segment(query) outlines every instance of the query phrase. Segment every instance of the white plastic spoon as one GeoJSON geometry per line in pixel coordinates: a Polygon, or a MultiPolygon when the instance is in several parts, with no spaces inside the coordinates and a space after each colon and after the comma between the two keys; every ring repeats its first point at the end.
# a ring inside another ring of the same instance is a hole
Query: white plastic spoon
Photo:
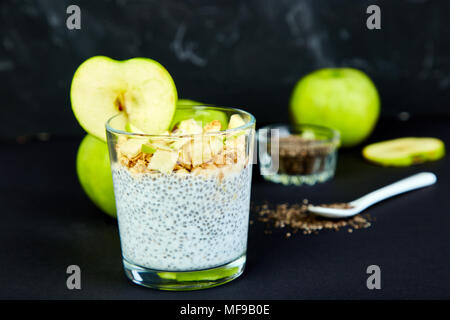
{"type": "Polygon", "coordinates": [[[437,181],[435,174],[428,172],[423,172],[411,176],[372,192],[348,204],[352,207],[348,209],[340,209],[309,205],[308,210],[318,215],[330,218],[346,218],[358,214],[370,206],[381,201],[396,195],[420,188],[432,185],[437,181]]]}

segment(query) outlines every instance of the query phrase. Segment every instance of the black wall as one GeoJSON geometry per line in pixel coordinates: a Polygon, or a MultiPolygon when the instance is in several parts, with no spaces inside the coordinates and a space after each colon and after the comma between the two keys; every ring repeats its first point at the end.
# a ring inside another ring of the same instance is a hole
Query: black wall
{"type": "Polygon", "coordinates": [[[9,1],[1,0],[0,5],[0,138],[12,138],[20,135],[44,132],[59,134],[79,134],[83,132],[72,115],[68,94],[72,76],[76,68],[83,60],[94,55],[106,55],[118,59],[140,56],[152,57],[162,63],[174,77],[180,96],[220,105],[239,106],[252,112],[259,122],[286,121],[288,100],[292,87],[301,76],[317,68],[324,67],[351,66],[364,70],[372,77],[381,92],[383,115],[394,115],[405,110],[413,114],[432,113],[449,113],[450,97],[450,0],[388,0],[384,1],[346,0],[337,1],[329,0],[178,1],[124,0],[113,1],[25,0],[9,1]],[[371,31],[366,28],[366,7],[371,4],[379,4],[382,12],[382,29],[371,31]],[[66,26],[66,8],[71,4],[77,4],[81,9],[81,30],[68,30],[66,26]]]}

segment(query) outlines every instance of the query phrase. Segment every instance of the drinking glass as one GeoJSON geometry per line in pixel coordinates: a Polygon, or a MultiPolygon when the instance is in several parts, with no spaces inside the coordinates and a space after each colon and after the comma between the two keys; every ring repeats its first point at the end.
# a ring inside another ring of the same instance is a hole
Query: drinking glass
{"type": "Polygon", "coordinates": [[[106,122],[107,140],[109,148],[123,262],[126,276],[133,282],[145,286],[165,290],[194,290],[216,286],[231,281],[243,273],[246,257],[255,126],[255,118],[250,114],[239,109],[207,106],[183,106],[176,109],[180,114],[197,116],[216,115],[224,122],[236,113],[246,122],[242,126],[229,130],[182,135],[169,134],[154,135],[126,131],[126,117],[122,112],[106,122]],[[167,149],[147,150],[152,146],[184,146],[180,149],[167,149]],[[152,169],[152,160],[156,161],[156,157],[162,157],[160,170],[152,169]],[[176,159],[174,170],[164,168],[165,164],[176,159]]]}

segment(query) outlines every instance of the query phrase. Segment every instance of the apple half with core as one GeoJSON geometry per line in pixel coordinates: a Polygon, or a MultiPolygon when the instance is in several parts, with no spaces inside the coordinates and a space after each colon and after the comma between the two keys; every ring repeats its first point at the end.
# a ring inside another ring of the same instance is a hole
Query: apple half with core
{"type": "Polygon", "coordinates": [[[349,68],[337,68],[333,69],[320,69],[305,76],[297,83],[293,91],[290,102],[290,113],[291,121],[295,124],[313,124],[333,128],[340,132],[342,145],[346,147],[357,145],[369,136],[374,128],[379,116],[380,108],[380,100],[377,89],[369,77],[361,71],[349,68]]]}
{"type": "Polygon", "coordinates": [[[173,79],[165,68],[154,60],[146,58],[137,58],[121,61],[117,61],[104,56],[96,56],[87,60],[80,65],[73,77],[70,94],[73,112],[81,126],[89,133],[106,142],[105,124],[108,119],[120,112],[125,113],[123,127],[117,129],[124,129],[127,123],[149,134],[157,134],[168,129],[175,111],[177,99],[177,92],[173,79]]]}

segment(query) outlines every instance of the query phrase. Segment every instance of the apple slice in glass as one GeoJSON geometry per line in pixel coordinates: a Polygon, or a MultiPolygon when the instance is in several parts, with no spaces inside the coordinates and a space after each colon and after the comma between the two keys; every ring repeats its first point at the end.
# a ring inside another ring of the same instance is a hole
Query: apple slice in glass
{"type": "Polygon", "coordinates": [[[123,61],[117,61],[104,56],[97,56],[87,60],[79,66],[73,78],[70,93],[73,112],[80,124],[86,131],[106,142],[105,127],[105,122],[117,113],[122,112],[127,116],[123,117],[123,128],[117,129],[125,129],[127,123],[149,134],[157,134],[168,129],[170,125],[176,108],[177,92],[173,79],[165,68],[154,60],[146,58],[135,58],[123,61]]]}

